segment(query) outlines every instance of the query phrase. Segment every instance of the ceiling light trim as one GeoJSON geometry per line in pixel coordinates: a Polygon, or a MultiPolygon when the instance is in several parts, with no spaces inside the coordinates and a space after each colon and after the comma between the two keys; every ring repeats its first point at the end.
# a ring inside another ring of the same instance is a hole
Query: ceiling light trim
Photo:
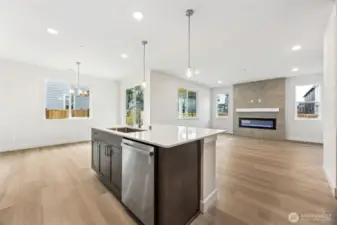
{"type": "Polygon", "coordinates": [[[52,28],[47,28],[47,32],[53,35],[58,35],[59,32],[56,30],[52,28]]]}
{"type": "Polygon", "coordinates": [[[292,47],[292,51],[298,51],[302,49],[302,46],[300,45],[295,45],[292,47]]]}
{"type": "Polygon", "coordinates": [[[134,19],[136,19],[138,21],[142,21],[144,17],[142,13],[138,11],[136,12],[134,12],[133,15],[134,19]]]}
{"type": "Polygon", "coordinates": [[[125,59],[129,58],[129,55],[124,53],[122,53],[121,56],[124,60],[125,59]]]}

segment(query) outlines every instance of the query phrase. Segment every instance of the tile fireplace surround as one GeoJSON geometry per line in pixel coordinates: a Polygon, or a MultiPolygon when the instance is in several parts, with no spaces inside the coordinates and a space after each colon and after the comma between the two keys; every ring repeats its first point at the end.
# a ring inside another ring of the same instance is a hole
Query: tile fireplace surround
{"type": "Polygon", "coordinates": [[[275,79],[238,84],[234,85],[233,93],[234,101],[234,135],[277,140],[285,140],[285,78],[278,78],[275,79]],[[276,130],[255,128],[239,127],[239,118],[262,119],[276,119],[276,130]],[[267,110],[260,110],[262,109],[269,109],[267,110]]]}

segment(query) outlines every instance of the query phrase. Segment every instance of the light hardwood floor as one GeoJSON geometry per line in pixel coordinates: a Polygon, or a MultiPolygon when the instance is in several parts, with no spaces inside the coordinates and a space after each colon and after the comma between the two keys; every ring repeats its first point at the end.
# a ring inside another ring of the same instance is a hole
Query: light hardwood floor
{"type": "MultiPolygon", "coordinates": [[[[333,200],[322,168],[323,151],[321,146],[286,142],[258,140],[231,136],[220,136],[217,148],[217,164],[219,199],[216,205],[207,213],[198,217],[193,225],[283,225],[291,224],[288,220],[289,212],[308,213],[334,213],[337,205],[337,201],[333,200]]],[[[66,146],[44,148],[10,153],[0,154],[0,225],[128,225],[134,223],[124,211],[120,204],[97,179],[90,167],[90,145],[85,143],[66,146]]],[[[336,224],[332,221],[298,221],[298,225],[325,224],[336,224]]]]}

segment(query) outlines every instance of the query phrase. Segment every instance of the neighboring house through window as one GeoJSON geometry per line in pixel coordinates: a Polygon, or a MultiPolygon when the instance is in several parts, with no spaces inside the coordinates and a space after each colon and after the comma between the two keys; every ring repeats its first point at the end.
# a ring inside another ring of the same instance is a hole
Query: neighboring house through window
{"type": "Polygon", "coordinates": [[[299,118],[315,119],[320,117],[320,86],[318,85],[306,85],[302,86],[296,86],[296,117],[299,118]]]}
{"type": "Polygon", "coordinates": [[[189,90],[183,88],[179,88],[178,91],[178,118],[196,118],[197,116],[197,92],[189,90]]]}
{"type": "Polygon", "coordinates": [[[90,118],[90,92],[89,88],[82,86],[78,87],[75,85],[68,84],[68,83],[63,81],[49,80],[49,78],[46,82],[46,102],[45,115],[46,119],[57,119],[80,118],[90,118]]]}
{"type": "Polygon", "coordinates": [[[227,94],[217,94],[217,115],[216,113],[217,118],[221,118],[228,117],[229,103],[229,95],[227,94]]]}

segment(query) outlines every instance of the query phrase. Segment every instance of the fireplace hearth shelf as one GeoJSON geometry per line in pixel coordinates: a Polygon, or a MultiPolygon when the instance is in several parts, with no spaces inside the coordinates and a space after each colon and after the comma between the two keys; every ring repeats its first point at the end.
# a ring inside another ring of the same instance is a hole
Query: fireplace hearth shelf
{"type": "Polygon", "coordinates": [[[278,108],[238,108],[237,107],[236,112],[278,112],[281,110],[278,108]]]}

